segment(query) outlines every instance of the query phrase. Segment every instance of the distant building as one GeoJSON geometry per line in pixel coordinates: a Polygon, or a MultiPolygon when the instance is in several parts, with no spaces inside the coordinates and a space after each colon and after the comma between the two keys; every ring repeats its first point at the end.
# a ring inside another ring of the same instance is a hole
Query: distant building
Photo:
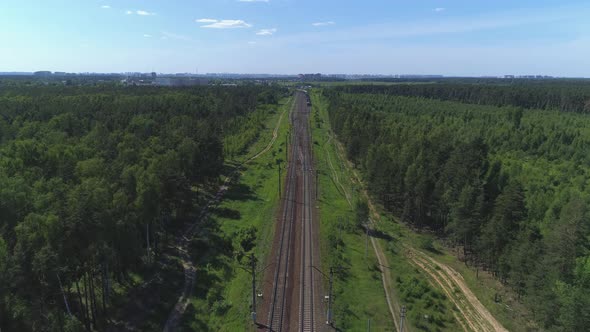
{"type": "Polygon", "coordinates": [[[421,75],[411,74],[407,74],[405,75],[399,75],[399,78],[404,79],[439,79],[445,77],[442,75],[421,75]]]}
{"type": "Polygon", "coordinates": [[[507,79],[513,79],[516,77],[513,75],[504,75],[504,78],[507,79]]]}
{"type": "Polygon", "coordinates": [[[34,72],[35,77],[36,76],[43,77],[47,77],[52,75],[52,72],[50,71],[36,71],[38,72],[34,72]]]}
{"type": "Polygon", "coordinates": [[[300,80],[314,81],[315,80],[321,80],[322,76],[320,73],[316,73],[318,74],[299,74],[298,76],[300,80]]]}
{"type": "Polygon", "coordinates": [[[154,85],[160,86],[177,87],[193,86],[204,85],[209,85],[209,79],[203,78],[176,77],[159,77],[154,80],[154,85]]]}

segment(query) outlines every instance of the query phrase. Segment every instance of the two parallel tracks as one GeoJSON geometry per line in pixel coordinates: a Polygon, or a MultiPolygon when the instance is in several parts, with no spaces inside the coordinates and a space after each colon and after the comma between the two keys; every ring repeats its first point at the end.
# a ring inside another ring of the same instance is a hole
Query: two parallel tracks
{"type": "Polygon", "coordinates": [[[317,331],[315,318],[316,302],[316,293],[314,281],[314,232],[312,198],[313,188],[311,142],[309,123],[309,109],[306,96],[303,92],[297,92],[295,112],[291,114],[292,128],[290,159],[288,165],[287,180],[283,200],[283,206],[278,233],[278,245],[275,250],[276,254],[273,262],[275,266],[272,281],[272,292],[269,305],[267,329],[271,331],[293,331],[310,332],[317,331]]]}

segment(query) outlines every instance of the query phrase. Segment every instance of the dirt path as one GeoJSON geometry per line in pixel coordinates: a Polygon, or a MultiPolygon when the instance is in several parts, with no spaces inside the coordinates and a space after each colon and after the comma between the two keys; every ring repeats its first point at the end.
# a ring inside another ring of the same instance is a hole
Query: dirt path
{"type": "MultiPolygon", "coordinates": [[[[393,288],[391,284],[392,279],[389,271],[387,259],[379,243],[375,239],[374,237],[370,237],[371,244],[379,263],[380,267],[382,284],[383,286],[389,311],[395,326],[396,330],[400,329],[397,317],[396,312],[400,312],[400,307],[398,303],[394,301],[390,293],[393,288]]],[[[328,151],[327,146],[332,141],[336,142],[333,138],[331,131],[329,131],[329,138],[324,145],[324,149],[326,153],[328,161],[335,183],[340,186],[343,193],[350,207],[353,207],[351,196],[342,184],[334,167],[331,158],[329,150],[328,151]]],[[[337,150],[339,144],[335,143],[337,150]]],[[[339,154],[340,159],[343,160],[340,156],[339,154]]]]}
{"type": "MultiPolygon", "coordinates": [[[[452,313],[460,326],[466,331],[507,331],[491,314],[481,303],[469,288],[460,274],[448,266],[435,260],[421,251],[407,247],[406,253],[408,258],[411,263],[422,270],[430,279],[432,283],[440,287],[459,310],[461,317],[455,312],[452,313]]],[[[399,312],[399,303],[392,301],[388,290],[392,289],[390,272],[387,266],[387,260],[378,242],[372,237],[371,241],[380,265],[385,267],[381,269],[383,283],[390,311],[397,329],[399,329],[395,313],[399,312]]],[[[375,207],[372,203],[367,192],[363,188],[362,193],[367,199],[372,217],[371,222],[373,224],[380,220],[380,216],[375,207]]],[[[341,155],[343,148],[340,143],[334,140],[340,159],[344,160],[341,155]]],[[[356,171],[352,171],[354,183],[362,184],[361,180],[356,171]]],[[[329,164],[335,174],[331,160],[329,164]]],[[[328,142],[333,139],[332,133],[328,142]]],[[[349,204],[351,204],[350,200],[346,194],[349,204]]],[[[340,182],[336,176],[336,181],[340,182]]]]}
{"type": "Polygon", "coordinates": [[[270,150],[276,141],[278,137],[278,132],[284,116],[287,112],[286,108],[281,114],[273,131],[272,138],[268,145],[261,151],[245,161],[244,164],[246,164],[258,158],[270,150]]]}
{"type": "Polygon", "coordinates": [[[445,292],[449,298],[457,307],[462,314],[467,325],[474,331],[507,331],[491,314],[481,303],[469,288],[460,274],[448,266],[437,261],[424,253],[412,248],[406,248],[406,255],[414,265],[419,267],[428,274],[430,278],[436,282],[445,292]]]}
{"type": "Polygon", "coordinates": [[[209,201],[196,220],[184,231],[177,249],[184,269],[185,279],[182,291],[174,307],[170,313],[163,329],[164,332],[176,331],[181,318],[190,302],[190,298],[193,292],[196,270],[196,266],[192,261],[188,252],[188,246],[196,231],[196,227],[203,218],[207,217],[211,208],[218,205],[229,188],[231,182],[238,178],[245,165],[265,154],[272,148],[278,137],[278,132],[284,116],[287,112],[287,107],[281,114],[273,131],[272,138],[265,148],[236,167],[236,169],[227,177],[219,188],[215,196],[209,201]]]}

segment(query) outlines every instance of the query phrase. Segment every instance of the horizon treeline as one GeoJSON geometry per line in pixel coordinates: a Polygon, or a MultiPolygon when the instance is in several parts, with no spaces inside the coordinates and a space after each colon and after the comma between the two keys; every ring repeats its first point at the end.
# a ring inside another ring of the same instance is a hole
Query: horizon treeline
{"type": "Polygon", "coordinates": [[[393,95],[412,97],[420,97],[448,101],[454,101],[471,104],[498,106],[511,106],[531,109],[552,110],[558,110],[566,112],[585,113],[590,113],[590,81],[576,80],[570,81],[566,80],[536,81],[529,80],[500,83],[496,81],[489,81],[493,83],[468,83],[460,81],[449,83],[442,82],[434,84],[427,82],[413,84],[375,85],[348,85],[340,87],[338,91],[353,93],[369,93],[393,95]]]}
{"type": "MultiPolygon", "coordinates": [[[[562,112],[563,104],[555,104],[551,94],[543,101],[541,94],[521,94],[519,105],[554,105],[555,110],[537,110],[511,106],[499,107],[392,95],[404,91],[440,91],[439,98],[474,100],[483,96],[483,91],[494,91],[496,87],[475,87],[471,94],[465,94],[465,86],[423,86],[400,87],[351,86],[324,90],[324,96],[328,100],[330,121],[336,134],[346,147],[348,156],[363,173],[371,195],[387,209],[413,228],[435,232],[452,246],[462,249],[462,258],[467,264],[487,270],[512,289],[527,306],[541,330],[581,331],[590,329],[590,227],[588,206],[590,194],[590,118],[584,114],[562,112]]],[[[521,91],[535,91],[536,87],[523,86],[521,91]]],[[[573,86],[568,95],[577,95],[578,88],[573,86]]],[[[512,101],[502,101],[498,103],[512,105],[512,101]]]]}

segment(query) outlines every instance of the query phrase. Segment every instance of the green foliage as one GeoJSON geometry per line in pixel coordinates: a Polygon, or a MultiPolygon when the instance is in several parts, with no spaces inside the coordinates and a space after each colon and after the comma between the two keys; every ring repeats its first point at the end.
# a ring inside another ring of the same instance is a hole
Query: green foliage
{"type": "Polygon", "coordinates": [[[428,237],[425,237],[420,240],[419,247],[425,250],[432,251],[436,251],[436,248],[434,247],[434,243],[432,238],[428,237]]]}
{"type": "Polygon", "coordinates": [[[358,165],[366,180],[371,195],[387,209],[414,228],[432,231],[462,249],[465,261],[490,271],[527,303],[541,328],[561,330],[586,330],[590,327],[575,303],[585,302],[573,296],[587,293],[590,289],[576,272],[579,261],[590,257],[588,204],[590,200],[590,187],[587,180],[590,174],[590,118],[580,113],[580,96],[588,96],[588,87],[564,82],[559,87],[548,85],[526,85],[514,87],[461,85],[347,86],[324,90],[324,97],[328,100],[330,121],[335,132],[347,148],[348,157],[358,165]],[[433,99],[455,100],[477,104],[510,105],[506,107],[467,104],[433,99]],[[527,109],[532,107],[570,111],[574,113],[527,109]],[[405,97],[396,95],[421,96],[430,98],[405,97]],[[560,312],[560,319],[551,313],[560,312]]]}
{"type": "Polygon", "coordinates": [[[256,235],[257,231],[255,227],[251,226],[240,230],[236,233],[232,237],[236,245],[234,245],[235,248],[242,251],[242,252],[247,253],[251,251],[254,247],[256,243],[256,235]]]}
{"type": "Polygon", "coordinates": [[[433,288],[424,280],[413,277],[406,276],[396,278],[397,288],[401,290],[400,295],[402,302],[406,304],[409,319],[412,321],[416,328],[425,331],[443,331],[451,322],[448,317],[450,317],[450,310],[447,305],[446,296],[440,291],[433,288]]]}
{"type": "Polygon", "coordinates": [[[356,225],[358,227],[365,227],[363,226],[369,223],[369,209],[368,202],[365,200],[357,200],[357,201],[354,208],[355,213],[356,225]]]}
{"type": "MultiPolygon", "coordinates": [[[[142,275],[171,239],[170,233],[177,235],[187,220],[195,220],[208,198],[204,194],[219,183],[228,154],[239,154],[250,144],[261,124],[272,111],[272,105],[262,106],[261,102],[276,101],[282,90],[275,87],[244,86],[233,89],[205,87],[187,89],[139,88],[122,88],[107,85],[94,87],[0,87],[0,306],[0,330],[20,331],[39,330],[39,326],[46,326],[48,330],[73,331],[84,329],[104,330],[109,314],[120,308],[111,308],[115,291],[128,284],[132,275],[142,275]],[[239,140],[239,147],[225,147],[229,136],[239,140]],[[73,317],[68,318],[63,297],[68,298],[73,317]]],[[[251,247],[252,236],[245,234],[241,244],[245,250],[251,247]]],[[[204,222],[197,230],[204,233],[215,232],[204,222]]]]}
{"type": "MultiPolygon", "coordinates": [[[[338,88],[339,90],[354,93],[369,93],[419,97],[442,100],[447,100],[479,105],[512,106],[534,109],[550,109],[582,113],[588,113],[590,101],[590,84],[586,81],[544,81],[534,84],[526,80],[508,82],[502,81],[498,84],[489,81],[484,84],[456,83],[446,82],[442,84],[407,84],[383,85],[349,85],[338,88]]],[[[521,112],[518,109],[509,116],[517,129],[519,126],[521,112]]]]}
{"type": "Polygon", "coordinates": [[[0,239],[0,273],[2,273],[5,269],[7,265],[8,252],[6,243],[5,242],[1,236],[0,239]]]}
{"type": "Polygon", "coordinates": [[[80,332],[85,331],[84,328],[83,324],[73,316],[71,317],[66,317],[65,320],[66,320],[63,329],[64,332],[80,332]]]}

